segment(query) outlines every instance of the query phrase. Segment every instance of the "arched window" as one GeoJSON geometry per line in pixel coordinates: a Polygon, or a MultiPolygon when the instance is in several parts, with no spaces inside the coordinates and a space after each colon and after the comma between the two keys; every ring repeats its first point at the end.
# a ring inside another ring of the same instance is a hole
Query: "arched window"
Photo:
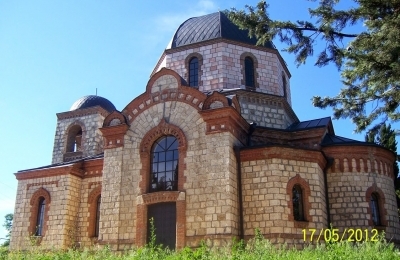
{"type": "Polygon", "coordinates": [[[44,198],[42,196],[39,201],[38,207],[38,211],[36,223],[36,227],[35,236],[42,236],[43,232],[44,221],[45,215],[45,207],[46,203],[44,198]]]}
{"type": "Polygon", "coordinates": [[[287,95],[287,83],[285,75],[282,73],[282,78],[283,92],[283,96],[286,97],[287,95]]]}
{"type": "Polygon", "coordinates": [[[66,152],[78,152],[82,151],[82,128],[78,125],[74,125],[69,129],[68,134],[66,148],[66,152]]]}
{"type": "Polygon", "coordinates": [[[303,221],[305,220],[304,213],[303,194],[302,190],[300,186],[301,185],[294,185],[292,191],[292,196],[293,210],[294,220],[299,221],[303,221]]]}
{"type": "Polygon", "coordinates": [[[97,237],[99,236],[99,227],[100,213],[101,197],[100,195],[97,199],[96,206],[96,210],[95,225],[94,236],[97,237]]]}
{"type": "Polygon", "coordinates": [[[375,226],[380,226],[382,225],[381,222],[379,206],[379,198],[377,193],[372,193],[371,195],[370,202],[370,206],[372,218],[373,224],[375,226]]]}
{"type": "Polygon", "coordinates": [[[178,178],[178,160],[179,156],[178,149],[178,143],[177,139],[173,136],[166,136],[160,138],[153,144],[151,156],[152,160],[151,165],[151,171],[150,192],[163,191],[173,191],[177,190],[178,178]]]}
{"type": "Polygon", "coordinates": [[[189,64],[189,86],[197,87],[199,84],[198,85],[199,67],[198,57],[194,57],[190,59],[189,64]]]}
{"type": "Polygon", "coordinates": [[[244,62],[245,66],[245,83],[246,87],[250,87],[253,88],[255,87],[254,74],[254,64],[253,60],[249,57],[246,57],[244,62]]]}

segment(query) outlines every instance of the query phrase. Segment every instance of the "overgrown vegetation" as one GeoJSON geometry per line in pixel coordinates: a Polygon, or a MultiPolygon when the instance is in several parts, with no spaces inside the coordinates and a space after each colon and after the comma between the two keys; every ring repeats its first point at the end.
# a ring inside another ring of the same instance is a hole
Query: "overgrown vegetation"
{"type": "Polygon", "coordinates": [[[142,248],[128,250],[116,253],[112,252],[109,247],[99,248],[94,247],[81,250],[76,249],[43,251],[38,247],[34,247],[32,251],[20,251],[8,252],[5,247],[0,248],[0,260],[7,259],[28,259],[32,260],[63,259],[86,259],[90,260],[101,259],[106,259],[110,260],[119,259],[127,259],[131,260],[138,259],[144,260],[148,259],[154,260],[159,259],[166,260],[170,259],[183,260],[200,260],[215,259],[250,260],[254,259],[258,260],[265,259],[366,259],[370,260],[377,259],[400,259],[399,251],[393,245],[386,242],[383,238],[376,242],[351,243],[347,242],[313,245],[308,246],[302,250],[290,249],[284,245],[278,246],[272,244],[261,236],[260,234],[253,239],[246,243],[240,242],[233,242],[231,247],[215,248],[208,248],[204,242],[199,248],[193,250],[188,248],[175,251],[165,249],[152,243],[142,248]]]}

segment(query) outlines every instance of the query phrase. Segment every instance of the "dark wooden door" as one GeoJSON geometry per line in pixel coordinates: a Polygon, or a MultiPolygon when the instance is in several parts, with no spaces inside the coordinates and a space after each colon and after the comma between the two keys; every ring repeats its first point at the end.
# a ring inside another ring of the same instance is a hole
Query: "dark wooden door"
{"type": "Polygon", "coordinates": [[[147,239],[149,243],[151,235],[150,230],[151,230],[150,219],[153,218],[155,230],[156,240],[156,244],[161,245],[170,249],[175,249],[176,239],[176,205],[175,201],[170,203],[163,203],[153,204],[148,206],[148,212],[147,239]]]}

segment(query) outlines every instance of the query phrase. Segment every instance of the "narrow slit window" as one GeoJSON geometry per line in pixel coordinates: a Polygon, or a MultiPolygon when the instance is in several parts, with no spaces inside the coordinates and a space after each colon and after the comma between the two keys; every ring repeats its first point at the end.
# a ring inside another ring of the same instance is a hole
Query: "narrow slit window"
{"type": "Polygon", "coordinates": [[[254,72],[254,64],[253,60],[250,57],[246,57],[245,60],[245,81],[246,87],[250,87],[253,88],[255,87],[254,72]]]}
{"type": "Polygon", "coordinates": [[[189,86],[196,87],[198,86],[199,66],[198,58],[197,57],[193,57],[189,62],[189,86]]]}
{"type": "Polygon", "coordinates": [[[43,232],[43,228],[45,215],[45,200],[46,199],[42,198],[39,200],[38,209],[38,213],[37,217],[36,226],[35,236],[42,236],[43,232]]]}
{"type": "Polygon", "coordinates": [[[295,185],[293,188],[292,192],[293,196],[292,197],[293,207],[293,211],[294,219],[297,221],[303,221],[305,220],[304,213],[303,197],[303,193],[301,188],[299,185],[295,185]]]}
{"type": "Polygon", "coordinates": [[[374,192],[371,196],[370,205],[371,209],[372,219],[374,226],[380,226],[381,224],[380,214],[379,207],[379,202],[378,197],[374,192]]]}
{"type": "Polygon", "coordinates": [[[100,213],[101,197],[100,195],[97,200],[96,210],[95,227],[95,234],[94,232],[95,237],[98,237],[99,235],[99,227],[100,213]]]}

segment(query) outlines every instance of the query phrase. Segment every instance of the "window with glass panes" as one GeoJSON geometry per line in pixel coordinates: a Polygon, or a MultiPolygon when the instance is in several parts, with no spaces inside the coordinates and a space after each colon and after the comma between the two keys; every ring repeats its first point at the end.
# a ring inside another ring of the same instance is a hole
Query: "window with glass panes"
{"type": "Polygon", "coordinates": [[[178,159],[179,155],[178,150],[178,143],[177,139],[173,136],[166,136],[157,140],[154,144],[152,148],[151,176],[150,187],[150,192],[163,191],[173,191],[177,190],[178,178],[178,159]]]}

